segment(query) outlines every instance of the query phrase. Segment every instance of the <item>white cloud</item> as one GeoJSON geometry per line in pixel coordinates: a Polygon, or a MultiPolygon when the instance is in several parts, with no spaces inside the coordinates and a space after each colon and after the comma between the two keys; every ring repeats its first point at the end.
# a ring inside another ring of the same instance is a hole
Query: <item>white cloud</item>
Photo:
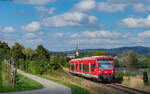
{"type": "Polygon", "coordinates": [[[14,28],[10,26],[5,26],[7,27],[0,27],[0,32],[14,32],[16,30],[14,28]]]}
{"type": "Polygon", "coordinates": [[[117,4],[113,3],[115,4],[111,3],[103,2],[99,2],[98,4],[97,2],[97,6],[96,9],[101,12],[110,12],[110,13],[114,12],[121,11],[121,12],[125,10],[126,4],[117,4]]]}
{"type": "Polygon", "coordinates": [[[33,22],[25,26],[20,27],[23,29],[21,30],[27,31],[34,32],[39,30],[40,28],[40,23],[38,22],[33,22]]]}
{"type": "Polygon", "coordinates": [[[149,28],[150,26],[150,15],[148,15],[148,17],[144,19],[145,18],[137,18],[129,17],[122,20],[121,19],[120,25],[121,25],[128,28],[149,28]]]}
{"type": "Polygon", "coordinates": [[[141,37],[145,38],[150,37],[150,31],[144,31],[146,32],[139,33],[138,36],[141,37]]]}
{"type": "Polygon", "coordinates": [[[112,32],[104,30],[99,30],[101,31],[95,31],[91,32],[87,31],[82,33],[81,36],[81,37],[85,37],[96,38],[113,38],[114,36],[114,38],[122,36],[121,35],[121,34],[117,32],[112,32]]]}
{"type": "Polygon", "coordinates": [[[54,2],[57,0],[13,0],[13,2],[18,3],[27,4],[38,5],[42,5],[54,2]]]}
{"type": "Polygon", "coordinates": [[[91,31],[85,31],[79,34],[80,33],[55,33],[53,36],[56,38],[61,38],[59,37],[63,38],[61,37],[68,38],[74,38],[85,39],[89,38],[98,39],[111,38],[115,38],[113,39],[117,38],[122,37],[121,33],[117,32],[113,32],[105,30],[97,30],[99,31],[95,31],[89,32],[91,31]]]}
{"type": "Polygon", "coordinates": [[[55,7],[50,8],[46,8],[42,6],[37,6],[34,8],[38,9],[36,10],[44,14],[53,14],[56,9],[55,7]]]}
{"type": "Polygon", "coordinates": [[[93,0],[81,0],[81,2],[77,3],[79,4],[74,5],[74,9],[76,10],[83,11],[88,11],[95,8],[96,4],[97,3],[93,0]]]}
{"type": "Polygon", "coordinates": [[[69,27],[78,26],[96,26],[100,25],[98,23],[98,19],[94,16],[90,16],[81,12],[69,12],[59,15],[51,17],[50,17],[43,19],[42,24],[46,25],[44,26],[57,27],[67,27],[71,26],[69,27]]]}
{"type": "Polygon", "coordinates": [[[134,3],[133,8],[136,12],[142,12],[140,13],[150,11],[150,5],[146,5],[142,3],[137,3],[139,4],[135,4],[134,3]]]}
{"type": "Polygon", "coordinates": [[[52,36],[55,37],[64,37],[64,33],[56,33],[52,36]]]}
{"type": "Polygon", "coordinates": [[[35,38],[37,36],[33,33],[28,33],[24,36],[27,38],[35,38]]]}
{"type": "Polygon", "coordinates": [[[3,30],[3,32],[14,32],[15,31],[13,27],[4,27],[3,30]]]}

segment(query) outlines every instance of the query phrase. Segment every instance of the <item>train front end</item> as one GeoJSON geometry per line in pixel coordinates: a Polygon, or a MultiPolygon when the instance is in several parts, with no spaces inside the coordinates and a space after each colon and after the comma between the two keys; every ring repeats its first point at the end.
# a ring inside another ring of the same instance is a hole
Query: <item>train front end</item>
{"type": "Polygon", "coordinates": [[[97,59],[98,69],[98,78],[103,81],[107,81],[111,82],[114,78],[115,72],[115,62],[113,57],[107,57],[103,58],[97,59]]]}

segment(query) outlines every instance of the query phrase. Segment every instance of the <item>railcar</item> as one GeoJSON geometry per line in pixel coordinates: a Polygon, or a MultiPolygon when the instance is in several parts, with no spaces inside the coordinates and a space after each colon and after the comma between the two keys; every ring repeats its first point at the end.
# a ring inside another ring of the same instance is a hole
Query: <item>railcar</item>
{"type": "Polygon", "coordinates": [[[78,75],[89,78],[90,79],[95,79],[99,81],[112,81],[114,79],[115,71],[115,62],[114,57],[106,56],[95,56],[91,57],[87,57],[83,58],[75,59],[70,60],[69,63],[70,66],[69,71],[70,73],[78,75]]]}

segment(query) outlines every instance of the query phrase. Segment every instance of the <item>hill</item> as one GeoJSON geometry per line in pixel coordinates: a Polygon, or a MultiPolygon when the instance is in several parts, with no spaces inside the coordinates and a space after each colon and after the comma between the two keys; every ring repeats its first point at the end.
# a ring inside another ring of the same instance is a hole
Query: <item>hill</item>
{"type": "MultiPolygon", "coordinates": [[[[86,54],[90,54],[97,51],[104,51],[108,53],[109,54],[117,54],[122,53],[126,51],[133,51],[137,54],[150,54],[150,47],[138,46],[134,46],[136,47],[123,47],[108,49],[101,48],[99,49],[79,49],[80,56],[81,55],[86,54]]],[[[62,53],[67,54],[75,53],[75,50],[70,51],[58,52],[51,52],[51,54],[64,54],[62,53]]]]}

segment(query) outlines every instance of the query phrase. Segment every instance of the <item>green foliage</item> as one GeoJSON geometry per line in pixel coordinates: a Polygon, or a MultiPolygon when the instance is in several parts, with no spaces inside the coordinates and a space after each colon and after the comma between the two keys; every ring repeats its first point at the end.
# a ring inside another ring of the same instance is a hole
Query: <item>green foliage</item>
{"type": "Polygon", "coordinates": [[[10,49],[8,45],[9,44],[5,42],[1,42],[0,40],[0,61],[4,61],[2,60],[7,59],[10,57],[10,49]]]}
{"type": "Polygon", "coordinates": [[[98,52],[95,52],[91,55],[94,56],[106,56],[107,55],[106,52],[100,51],[96,51],[98,52]]]}
{"type": "Polygon", "coordinates": [[[74,85],[63,81],[57,80],[50,78],[49,78],[45,76],[41,76],[49,80],[55,81],[56,82],[67,86],[71,88],[72,92],[72,94],[90,94],[90,93],[87,89],[74,85]]]}
{"type": "Polygon", "coordinates": [[[130,68],[136,68],[138,64],[138,60],[136,54],[132,51],[127,51],[118,55],[119,59],[117,60],[119,60],[119,64],[120,66],[124,66],[130,68]]]}
{"type": "Polygon", "coordinates": [[[0,63],[0,91],[2,87],[2,70],[1,61],[0,63]]]}
{"type": "Polygon", "coordinates": [[[36,49],[37,57],[39,59],[45,59],[49,61],[50,57],[50,53],[49,53],[48,49],[44,48],[43,45],[38,45],[36,49]]]}
{"type": "Polygon", "coordinates": [[[144,71],[143,74],[143,81],[145,85],[148,85],[148,75],[146,71],[144,71]]]}
{"type": "Polygon", "coordinates": [[[23,51],[24,47],[18,43],[14,43],[16,44],[12,46],[11,49],[11,57],[12,55],[15,62],[17,68],[18,68],[20,63],[19,62],[18,60],[24,58],[25,58],[25,56],[22,51],[23,51]]]}
{"type": "Polygon", "coordinates": [[[124,72],[116,72],[115,75],[117,77],[130,76],[135,76],[135,75],[128,72],[122,73],[124,72]]]}
{"type": "Polygon", "coordinates": [[[33,90],[42,88],[42,85],[33,80],[30,79],[26,77],[19,74],[17,74],[17,77],[18,79],[15,86],[17,86],[15,88],[7,87],[9,86],[5,84],[1,89],[0,87],[0,92],[13,92],[20,91],[29,90],[33,90]]]}
{"type": "Polygon", "coordinates": [[[25,48],[24,50],[23,48],[23,53],[26,57],[26,60],[31,60],[35,57],[33,56],[36,56],[37,52],[36,54],[36,51],[31,48],[25,48]]]}
{"type": "Polygon", "coordinates": [[[135,53],[133,51],[129,51],[128,53],[128,57],[129,67],[134,68],[136,68],[137,60],[135,53]]]}

